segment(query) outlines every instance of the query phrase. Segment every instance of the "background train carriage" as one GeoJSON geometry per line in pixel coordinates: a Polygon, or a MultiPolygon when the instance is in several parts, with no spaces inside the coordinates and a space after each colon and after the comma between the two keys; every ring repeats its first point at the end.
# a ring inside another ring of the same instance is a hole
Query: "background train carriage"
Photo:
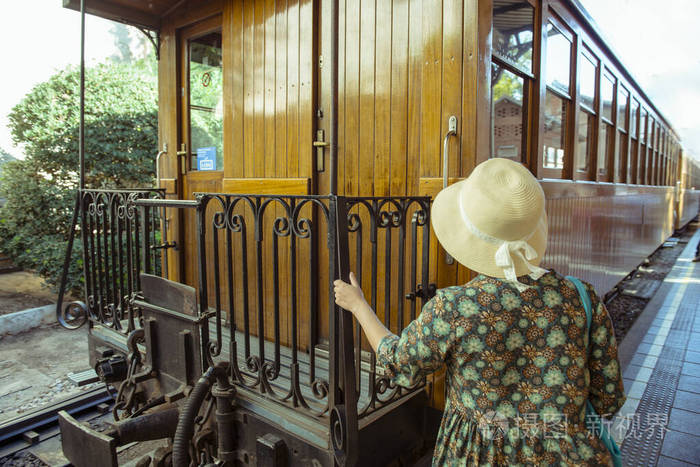
{"type": "MultiPolygon", "coordinates": [[[[697,164],[683,154],[677,135],[605,43],[585,11],[576,0],[346,0],[174,1],[86,0],[86,12],[139,26],[153,38],[159,55],[159,188],[121,191],[84,190],[81,194],[91,359],[121,392],[116,414],[137,421],[152,401],[173,401],[187,395],[207,365],[224,360],[231,362],[238,409],[228,430],[238,462],[264,465],[284,454],[288,464],[357,461],[382,465],[399,458],[403,464],[430,445],[436,420],[425,407],[423,384],[411,390],[389,387],[366,342],[333,312],[330,284],[339,271],[356,270],[379,316],[397,333],[414,317],[434,288],[468,281],[472,274],[449,259],[429,233],[429,199],[445,185],[467,176],[475,165],[490,157],[505,157],[525,163],[541,180],[547,196],[550,236],[545,265],[592,282],[601,295],[607,292],[673,232],[698,214],[700,177],[697,164]],[[337,154],[328,147],[337,114],[337,154]],[[159,273],[182,285],[161,282],[140,272],[159,273]],[[338,29],[333,28],[333,7],[338,13],[338,29]]],[[[64,422],[66,450],[74,463],[94,461],[101,450],[83,448],[99,436],[68,422],[64,422]]],[[[444,403],[442,375],[428,378],[430,405],[441,408],[444,403]]],[[[202,423],[196,437],[201,452],[216,453],[213,435],[202,423]]],[[[78,0],[63,0],[67,8],[80,9],[78,0]]]]}

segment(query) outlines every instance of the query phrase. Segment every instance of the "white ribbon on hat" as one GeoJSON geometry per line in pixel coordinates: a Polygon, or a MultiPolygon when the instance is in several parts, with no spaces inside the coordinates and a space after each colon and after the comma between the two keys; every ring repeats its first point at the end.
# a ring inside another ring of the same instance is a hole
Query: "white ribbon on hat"
{"type": "Polygon", "coordinates": [[[537,229],[537,227],[528,235],[518,240],[510,241],[497,238],[487,234],[478,229],[471,221],[465,211],[463,204],[462,197],[459,198],[462,218],[468,229],[476,236],[482,240],[495,245],[500,245],[496,251],[494,257],[496,265],[503,268],[505,279],[510,282],[520,291],[525,290],[528,286],[518,281],[517,278],[513,256],[520,257],[530,272],[529,276],[534,280],[536,280],[549,271],[529,263],[537,257],[537,252],[527,241],[533,236],[537,229]]]}

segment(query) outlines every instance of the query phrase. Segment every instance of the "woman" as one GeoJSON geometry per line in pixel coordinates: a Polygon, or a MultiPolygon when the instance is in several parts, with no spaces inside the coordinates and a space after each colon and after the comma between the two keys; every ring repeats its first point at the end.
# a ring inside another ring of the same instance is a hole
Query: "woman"
{"type": "Polygon", "coordinates": [[[479,275],[465,285],[441,289],[424,307],[419,317],[396,336],[384,327],[366,301],[354,275],[350,275],[351,284],[335,281],[336,303],[356,316],[387,375],[398,385],[409,385],[446,364],[446,402],[433,459],[433,465],[610,465],[610,452],[586,427],[585,408],[587,397],[600,415],[613,415],[625,401],[613,329],[607,311],[589,284],[585,284],[594,308],[589,340],[586,314],[575,286],[558,273],[539,268],[547,242],[547,222],[544,193],[538,182],[523,165],[504,159],[492,159],[477,166],[468,179],[442,190],[434,200],[431,212],[433,230],[446,252],[479,275]]]}

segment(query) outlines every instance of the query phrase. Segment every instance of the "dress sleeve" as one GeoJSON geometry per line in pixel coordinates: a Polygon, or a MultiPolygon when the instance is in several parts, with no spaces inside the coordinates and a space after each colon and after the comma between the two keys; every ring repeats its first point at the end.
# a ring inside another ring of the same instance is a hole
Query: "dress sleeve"
{"type": "Polygon", "coordinates": [[[589,398],[597,413],[602,416],[612,416],[621,408],[626,399],[618,356],[618,351],[613,327],[608,311],[591,286],[586,284],[591,298],[593,313],[590,331],[589,345],[590,351],[588,361],[588,366],[590,373],[589,398]]]}
{"type": "Polygon", "coordinates": [[[437,370],[446,359],[455,340],[455,331],[453,323],[453,304],[444,298],[443,294],[438,290],[438,294],[425,304],[420,315],[403,330],[400,336],[389,334],[380,341],[377,351],[377,363],[385,369],[385,375],[392,381],[401,386],[413,386],[425,376],[437,370]]]}

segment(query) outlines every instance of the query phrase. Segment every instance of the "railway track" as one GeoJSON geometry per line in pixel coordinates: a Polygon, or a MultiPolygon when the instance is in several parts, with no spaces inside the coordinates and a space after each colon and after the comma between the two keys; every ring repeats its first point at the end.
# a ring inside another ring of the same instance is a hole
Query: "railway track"
{"type": "Polygon", "coordinates": [[[109,412],[111,407],[112,397],[105,387],[99,387],[74,396],[42,409],[14,418],[0,425],[0,465],[4,465],[3,460],[11,457],[23,450],[33,448],[54,438],[60,434],[58,422],[58,412],[65,411],[77,419],[83,422],[91,421],[109,412]]]}

